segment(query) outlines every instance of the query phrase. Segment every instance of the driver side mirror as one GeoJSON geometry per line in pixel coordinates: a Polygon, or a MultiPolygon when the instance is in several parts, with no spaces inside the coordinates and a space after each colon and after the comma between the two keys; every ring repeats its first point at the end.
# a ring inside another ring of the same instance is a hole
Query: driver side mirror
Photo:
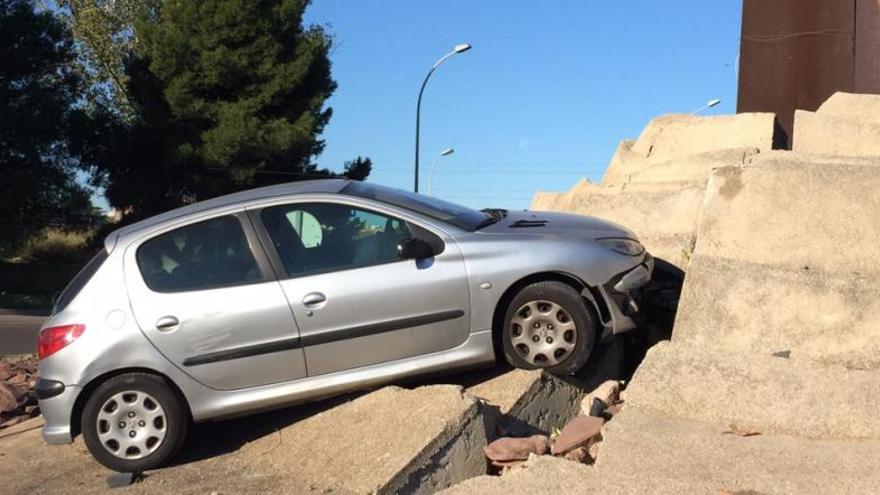
{"type": "Polygon", "coordinates": [[[400,239],[397,246],[398,254],[401,259],[421,259],[433,257],[436,253],[432,246],[424,240],[412,237],[405,237],[400,239]]]}

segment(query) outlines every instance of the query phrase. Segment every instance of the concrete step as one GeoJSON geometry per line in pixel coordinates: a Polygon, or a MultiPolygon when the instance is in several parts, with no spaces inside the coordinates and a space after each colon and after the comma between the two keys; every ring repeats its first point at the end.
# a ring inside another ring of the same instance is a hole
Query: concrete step
{"type": "Polygon", "coordinates": [[[603,185],[607,186],[624,185],[628,188],[635,188],[642,184],[680,185],[690,183],[697,183],[704,184],[714,168],[725,166],[741,166],[760,152],[757,148],[740,148],[714,150],[696,154],[672,158],[665,161],[648,163],[643,167],[634,167],[640,170],[625,176],[618,174],[603,181],[603,185]]]}
{"type": "Polygon", "coordinates": [[[826,115],[801,110],[796,110],[792,144],[793,151],[842,156],[880,156],[880,122],[861,120],[853,118],[826,115]]]}
{"type": "Polygon", "coordinates": [[[772,265],[697,255],[690,260],[674,328],[673,340],[686,340],[707,348],[724,349],[733,353],[749,353],[766,356],[778,351],[790,351],[793,358],[811,360],[818,363],[837,364],[851,369],[880,370],[880,327],[874,315],[880,314],[880,283],[871,276],[859,275],[837,276],[820,271],[805,264],[803,269],[798,270],[772,265]]]}
{"type": "Polygon", "coordinates": [[[818,114],[825,116],[844,118],[855,121],[880,123],[880,95],[872,94],[860,94],[837,92],[827,99],[820,107],[817,111],[818,114]]]}
{"type": "Polygon", "coordinates": [[[674,341],[658,344],[649,351],[625,392],[626,407],[660,414],[769,433],[794,435],[817,439],[880,439],[880,396],[876,392],[880,386],[880,371],[849,370],[841,366],[819,364],[793,355],[789,358],[774,357],[769,349],[764,352],[736,352],[692,342],[674,341]]]}
{"type": "Polygon", "coordinates": [[[701,493],[717,493],[724,489],[731,492],[752,490],[757,493],[873,493],[880,484],[880,445],[878,441],[815,440],[781,435],[761,435],[744,437],[726,432],[727,426],[649,413],[629,404],[606,428],[595,468],[605,482],[616,480],[624,486],[630,485],[629,479],[643,480],[642,485],[651,480],[664,490],[677,486],[701,487],[701,493]]]}
{"type": "Polygon", "coordinates": [[[657,117],[649,123],[635,141],[623,141],[619,146],[603,178],[603,184],[613,184],[626,182],[628,177],[641,172],[659,163],[680,160],[694,155],[738,148],[753,148],[765,153],[773,148],[775,115],[767,113],[743,113],[735,115],[711,116],[706,117],[674,114],[657,117]]]}

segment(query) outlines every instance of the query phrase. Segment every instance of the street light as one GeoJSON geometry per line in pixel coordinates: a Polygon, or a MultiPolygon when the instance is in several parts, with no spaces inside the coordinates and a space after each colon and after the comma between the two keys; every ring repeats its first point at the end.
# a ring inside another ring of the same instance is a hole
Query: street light
{"type": "Polygon", "coordinates": [[[715,99],[709,100],[706,104],[706,105],[691,113],[694,115],[696,115],[704,111],[714,107],[721,103],[721,99],[715,99]]]}
{"type": "Polygon", "coordinates": [[[441,64],[454,55],[468,51],[472,48],[470,44],[465,43],[456,45],[453,50],[442,57],[436,62],[427,74],[420,88],[417,105],[416,120],[415,160],[414,192],[418,193],[419,187],[419,150],[420,128],[420,109],[423,93],[427,83],[432,74],[441,64]]]}
{"type": "Polygon", "coordinates": [[[437,163],[441,157],[448,156],[454,153],[454,148],[447,148],[440,152],[433,160],[429,169],[428,194],[428,196],[432,196],[432,182],[434,170],[437,163]]]}

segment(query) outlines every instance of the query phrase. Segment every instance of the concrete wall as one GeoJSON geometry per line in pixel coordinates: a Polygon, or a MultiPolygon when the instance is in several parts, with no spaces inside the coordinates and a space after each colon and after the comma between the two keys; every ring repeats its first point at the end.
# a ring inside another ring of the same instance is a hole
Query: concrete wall
{"type": "Polygon", "coordinates": [[[794,357],[825,363],[835,363],[859,369],[880,367],[880,327],[873,317],[880,309],[880,184],[880,159],[839,159],[784,152],[777,152],[759,157],[746,167],[716,169],[709,181],[695,250],[686,277],[673,338],[693,341],[703,346],[768,354],[789,349],[794,357]]]}

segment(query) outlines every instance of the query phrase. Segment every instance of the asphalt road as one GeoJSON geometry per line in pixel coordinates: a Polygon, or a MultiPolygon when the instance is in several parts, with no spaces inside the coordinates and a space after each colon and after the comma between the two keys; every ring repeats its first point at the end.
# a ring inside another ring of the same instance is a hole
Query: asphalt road
{"type": "Polygon", "coordinates": [[[14,314],[0,314],[0,355],[32,353],[36,353],[36,341],[38,331],[46,316],[37,316],[14,314]]]}

